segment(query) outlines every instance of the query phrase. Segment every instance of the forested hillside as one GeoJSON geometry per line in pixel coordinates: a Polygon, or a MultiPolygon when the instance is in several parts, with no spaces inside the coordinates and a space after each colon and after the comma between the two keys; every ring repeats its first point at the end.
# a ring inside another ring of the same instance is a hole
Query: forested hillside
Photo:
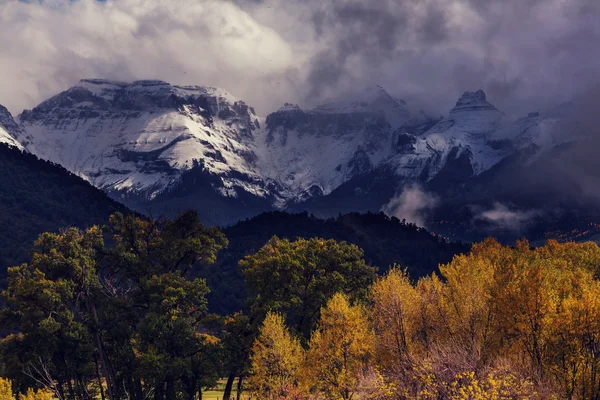
{"type": "MultiPolygon", "coordinates": [[[[256,252],[274,235],[288,239],[319,237],[352,243],[365,250],[365,260],[383,272],[395,264],[408,269],[413,277],[423,276],[435,270],[440,263],[448,262],[454,254],[468,251],[468,245],[447,243],[424,229],[381,214],[348,214],[329,219],[319,219],[306,213],[290,214],[283,212],[269,212],[225,228],[224,233],[229,241],[229,246],[221,251],[215,265],[204,265],[199,268],[199,276],[205,278],[210,286],[209,309],[213,312],[225,314],[242,309],[246,292],[246,288],[238,263],[244,256],[256,252]]],[[[107,224],[110,213],[127,210],[124,206],[110,199],[101,191],[59,166],[39,159],[32,155],[0,144],[0,280],[4,279],[7,267],[28,261],[33,241],[43,232],[56,232],[61,229],[72,226],[81,228],[107,224]]]]}
{"type": "Polygon", "coordinates": [[[33,241],[44,231],[55,231],[69,226],[86,227],[96,224],[106,224],[109,216],[116,211],[126,211],[125,207],[110,199],[101,191],[80,178],[72,174],[62,167],[39,159],[35,156],[0,143],[0,281],[4,278],[7,267],[27,260],[33,241]]]}
{"type": "Polygon", "coordinates": [[[242,274],[238,266],[238,261],[247,255],[256,252],[273,236],[290,239],[319,237],[352,243],[364,250],[365,260],[371,265],[378,267],[380,273],[385,273],[393,264],[407,269],[412,277],[417,278],[427,275],[436,270],[439,264],[449,262],[455,254],[467,252],[470,246],[460,243],[449,243],[433,235],[425,229],[401,221],[394,217],[389,217],[382,213],[375,214],[371,213],[364,214],[354,213],[341,215],[336,218],[322,219],[312,216],[307,213],[292,214],[281,212],[268,212],[223,229],[230,245],[219,253],[216,264],[203,266],[199,272],[201,277],[206,278],[211,290],[209,297],[209,307],[211,311],[225,314],[242,309],[246,291],[242,274]]]}

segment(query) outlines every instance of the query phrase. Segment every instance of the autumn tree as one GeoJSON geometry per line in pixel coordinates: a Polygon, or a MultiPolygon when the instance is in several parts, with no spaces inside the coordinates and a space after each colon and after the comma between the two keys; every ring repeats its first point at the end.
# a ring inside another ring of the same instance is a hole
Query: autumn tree
{"type": "Polygon", "coordinates": [[[379,369],[387,376],[395,380],[409,381],[417,358],[421,357],[424,349],[421,335],[425,333],[419,313],[421,309],[421,299],[416,289],[410,281],[407,273],[397,268],[393,268],[383,277],[377,280],[371,291],[370,299],[372,306],[370,310],[376,336],[375,345],[375,352],[379,369]]]}
{"type": "Polygon", "coordinates": [[[14,400],[14,397],[12,388],[12,384],[9,380],[4,378],[0,378],[0,400],[14,400]]]}
{"type": "Polygon", "coordinates": [[[268,313],[260,329],[259,334],[253,345],[250,358],[251,368],[248,384],[254,394],[259,398],[269,400],[273,399],[288,398],[290,390],[298,387],[299,369],[304,359],[304,351],[298,339],[292,336],[285,325],[283,316],[273,313],[268,313]]]}
{"type": "Polygon", "coordinates": [[[222,341],[224,352],[223,360],[224,364],[224,372],[227,378],[223,396],[223,400],[230,400],[233,387],[236,376],[238,379],[238,388],[237,393],[239,398],[241,391],[244,377],[248,367],[247,363],[251,347],[254,341],[256,334],[254,327],[251,323],[249,316],[243,313],[239,312],[224,318],[222,341]]]}
{"type": "Polygon", "coordinates": [[[595,399],[598,395],[598,379],[600,308],[600,282],[596,279],[600,258],[600,250],[596,244],[559,243],[551,241],[545,246],[533,249],[526,240],[518,241],[513,247],[504,246],[492,239],[474,245],[469,254],[457,256],[450,263],[440,266],[441,279],[434,275],[424,278],[413,284],[405,273],[394,269],[376,282],[371,291],[371,313],[375,330],[376,367],[391,398],[469,398],[552,398],[554,392],[565,398],[595,399]]]}
{"type": "Polygon", "coordinates": [[[333,296],[322,310],[316,331],[311,335],[305,368],[306,385],[313,391],[329,399],[351,399],[359,389],[359,384],[362,378],[369,369],[374,350],[374,335],[363,307],[359,305],[351,305],[347,295],[338,293],[333,296]]]}
{"type": "MultiPolygon", "coordinates": [[[[249,293],[247,313],[254,335],[258,333],[258,327],[264,319],[268,312],[275,312],[285,316],[287,324],[294,333],[299,333],[302,341],[306,341],[317,322],[320,310],[335,293],[342,292],[354,299],[365,299],[369,287],[376,275],[376,268],[366,265],[361,248],[351,244],[318,238],[308,239],[299,238],[294,241],[272,237],[259,251],[240,260],[239,264],[245,278],[249,293]]],[[[250,347],[242,351],[246,358],[242,360],[244,364],[242,370],[246,369],[250,347]]],[[[231,372],[230,381],[235,371],[231,372]]]]}
{"type": "Polygon", "coordinates": [[[378,280],[373,286],[371,293],[373,324],[378,337],[377,344],[377,350],[379,362],[398,372],[404,369],[415,353],[413,347],[420,328],[417,324],[417,314],[419,310],[419,296],[415,288],[411,283],[407,274],[399,269],[395,268],[389,271],[386,276],[378,280]]]}

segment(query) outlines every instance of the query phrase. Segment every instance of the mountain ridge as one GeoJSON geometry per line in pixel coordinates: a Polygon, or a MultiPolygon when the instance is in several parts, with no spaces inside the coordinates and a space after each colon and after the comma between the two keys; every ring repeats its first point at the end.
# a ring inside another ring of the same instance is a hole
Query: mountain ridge
{"type": "MultiPolygon", "coordinates": [[[[585,133],[585,127],[570,119],[568,113],[537,112],[513,121],[490,103],[482,90],[464,92],[446,116],[434,118],[422,113],[413,115],[405,101],[396,99],[379,86],[373,86],[355,96],[305,110],[290,103],[264,117],[259,116],[252,107],[221,89],[201,86],[179,86],[156,80],[135,81],[131,83],[98,79],[86,79],[17,117],[18,133],[10,135],[27,151],[62,165],[136,211],[174,214],[186,207],[196,208],[206,223],[227,225],[265,210],[302,209],[314,199],[325,198],[349,182],[380,173],[396,191],[408,185],[448,180],[464,183],[492,168],[511,155],[529,148],[529,162],[585,133]],[[566,134],[573,127],[577,127],[577,136],[566,134]]],[[[353,189],[369,193],[369,187],[359,187],[353,189]]]]}

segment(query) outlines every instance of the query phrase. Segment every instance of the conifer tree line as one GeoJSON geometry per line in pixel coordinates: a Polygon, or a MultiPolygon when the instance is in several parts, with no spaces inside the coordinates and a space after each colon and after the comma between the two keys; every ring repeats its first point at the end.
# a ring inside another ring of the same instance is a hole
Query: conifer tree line
{"type": "Polygon", "coordinates": [[[272,238],[260,250],[243,258],[239,264],[249,292],[244,311],[223,317],[207,314],[207,282],[194,276],[196,265],[213,263],[228,241],[218,228],[205,228],[191,210],[173,219],[150,220],[115,213],[106,226],[42,234],[34,244],[30,263],[8,269],[8,288],[1,293],[5,305],[0,314],[0,400],[15,398],[31,400],[202,399],[203,392],[225,379],[224,399],[355,399],[600,399],[600,248],[592,243],[554,243],[533,249],[525,240],[509,248],[492,239],[474,245],[468,254],[457,256],[437,273],[413,282],[406,271],[397,266],[382,276],[364,261],[362,250],[353,244],[316,238],[291,240],[272,238]]]}

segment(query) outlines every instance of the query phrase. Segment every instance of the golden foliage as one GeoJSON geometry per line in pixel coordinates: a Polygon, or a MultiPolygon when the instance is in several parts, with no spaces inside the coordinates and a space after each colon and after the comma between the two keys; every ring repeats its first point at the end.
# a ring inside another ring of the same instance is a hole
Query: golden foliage
{"type": "Polygon", "coordinates": [[[417,306],[419,302],[419,295],[416,288],[411,284],[407,274],[401,270],[393,268],[384,279],[379,279],[373,287],[371,295],[373,324],[377,337],[376,345],[378,361],[384,369],[399,373],[405,369],[406,365],[412,361],[410,357],[414,354],[419,341],[418,336],[423,334],[426,329],[423,319],[418,317],[422,307],[417,306]]]}
{"type": "MultiPolygon", "coordinates": [[[[51,400],[55,398],[51,390],[45,389],[37,389],[29,388],[25,394],[18,394],[18,400],[51,400]]],[[[15,398],[12,389],[12,384],[10,380],[0,377],[0,400],[14,400],[15,398]]]]}
{"type": "Polygon", "coordinates": [[[321,316],[317,329],[312,335],[310,340],[305,371],[308,385],[312,391],[322,395],[329,399],[351,399],[358,390],[361,379],[368,370],[372,359],[375,339],[363,306],[352,306],[344,294],[335,294],[321,311],[321,316]]]}
{"type": "Polygon", "coordinates": [[[284,318],[279,314],[269,312],[252,347],[250,376],[248,380],[249,390],[259,398],[268,400],[273,399],[287,398],[291,389],[298,386],[297,382],[298,370],[304,358],[304,352],[298,339],[293,337],[286,328],[284,318]]]}
{"type": "Polygon", "coordinates": [[[514,247],[503,246],[492,238],[474,245],[470,254],[456,256],[449,264],[440,266],[440,278],[435,274],[412,283],[405,271],[394,268],[372,286],[368,306],[352,305],[344,295],[336,294],[321,312],[318,328],[311,337],[305,363],[299,371],[306,376],[304,399],[366,399],[375,400],[410,399],[595,399],[600,398],[600,282],[597,278],[600,268],[600,248],[592,243],[579,244],[551,242],[533,250],[527,241],[518,241],[514,247]]]}
{"type": "Polygon", "coordinates": [[[492,372],[486,375],[481,379],[477,379],[474,372],[470,371],[456,375],[455,380],[448,385],[446,397],[451,400],[492,400],[515,399],[526,400],[538,398],[538,394],[535,392],[533,383],[529,380],[524,380],[507,371],[492,372]]]}
{"type": "Polygon", "coordinates": [[[19,400],[52,400],[54,397],[52,392],[48,390],[44,389],[40,389],[36,390],[29,388],[26,393],[27,394],[22,395],[24,394],[19,395],[19,400]]]}
{"type": "Polygon", "coordinates": [[[12,384],[8,379],[2,378],[0,376],[0,400],[14,400],[14,398],[12,388],[12,384]]]}

